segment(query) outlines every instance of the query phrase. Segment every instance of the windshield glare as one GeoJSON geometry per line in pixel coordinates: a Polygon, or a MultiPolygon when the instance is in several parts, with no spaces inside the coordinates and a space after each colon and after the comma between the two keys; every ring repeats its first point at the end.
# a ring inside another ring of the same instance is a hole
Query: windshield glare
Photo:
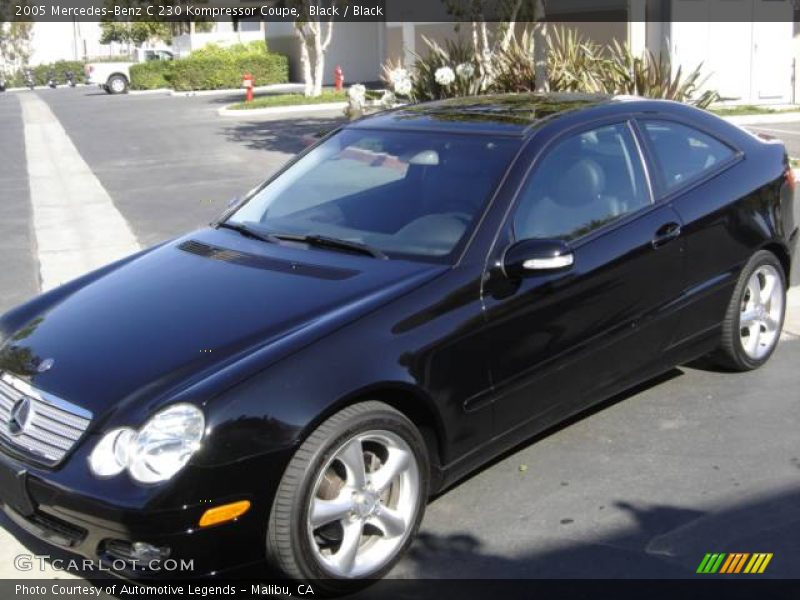
{"type": "Polygon", "coordinates": [[[520,140],[423,132],[382,131],[353,129],[340,132],[311,151],[246,202],[229,220],[268,233],[281,234],[318,235],[365,244],[389,254],[444,259],[459,247],[479,216],[519,146],[520,140]]]}

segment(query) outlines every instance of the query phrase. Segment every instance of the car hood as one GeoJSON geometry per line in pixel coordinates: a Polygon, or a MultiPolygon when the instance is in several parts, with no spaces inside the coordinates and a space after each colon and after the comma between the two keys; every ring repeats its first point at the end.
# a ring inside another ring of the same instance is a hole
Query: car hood
{"type": "MultiPolygon", "coordinates": [[[[271,244],[245,238],[234,232],[208,228],[161,246],[92,279],[27,318],[24,325],[15,329],[0,350],[0,369],[25,377],[33,386],[84,407],[97,416],[128,399],[167,397],[188,384],[290,336],[300,337],[305,343],[421,285],[445,270],[443,266],[346,254],[291,244],[271,244]]],[[[298,344],[282,344],[282,352],[291,352],[298,344]]]]}

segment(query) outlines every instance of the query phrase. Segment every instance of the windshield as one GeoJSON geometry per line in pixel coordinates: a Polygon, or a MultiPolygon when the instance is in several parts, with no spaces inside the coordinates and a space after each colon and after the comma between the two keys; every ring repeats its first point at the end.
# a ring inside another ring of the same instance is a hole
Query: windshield
{"type": "Polygon", "coordinates": [[[228,223],[244,225],[263,233],[323,236],[360,244],[379,250],[390,257],[405,256],[443,260],[458,249],[475,223],[519,146],[520,140],[423,132],[346,129],[333,136],[303,157],[268,185],[256,193],[228,219],[228,223]]]}

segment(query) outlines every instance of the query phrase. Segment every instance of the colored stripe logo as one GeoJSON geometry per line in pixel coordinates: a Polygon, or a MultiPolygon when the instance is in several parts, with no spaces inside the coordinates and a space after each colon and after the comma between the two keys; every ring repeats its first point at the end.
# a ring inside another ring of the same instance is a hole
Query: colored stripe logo
{"type": "Polygon", "coordinates": [[[762,574],[773,557],[773,553],[707,553],[702,560],[696,571],[699,574],[762,574]]]}

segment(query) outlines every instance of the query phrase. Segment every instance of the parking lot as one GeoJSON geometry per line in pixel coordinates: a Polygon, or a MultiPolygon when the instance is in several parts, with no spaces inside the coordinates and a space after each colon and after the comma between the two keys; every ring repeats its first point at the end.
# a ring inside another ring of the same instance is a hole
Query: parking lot
{"type": "MultiPolygon", "coordinates": [[[[792,330],[765,368],[750,374],[726,374],[700,364],[681,367],[514,451],[442,494],[430,503],[418,542],[391,575],[406,578],[691,578],[706,552],[774,552],[766,577],[797,577],[800,572],[800,435],[800,330],[792,330]]],[[[178,97],[155,95],[110,96],[85,88],[0,94],[0,312],[39,292],[39,256],[32,223],[31,188],[37,160],[26,146],[22,95],[33,94],[44,101],[142,248],[205,224],[226,207],[228,200],[250,189],[304,146],[302,136],[329,128],[342,116],[337,112],[265,118],[222,119],[216,112],[230,97],[178,97]]],[[[43,577],[42,572],[21,573],[14,568],[13,557],[27,551],[62,556],[33,539],[3,518],[0,533],[0,578],[43,577]]],[[[756,128],[786,140],[792,154],[800,157],[800,124],[778,124],[756,128]]],[[[796,263],[793,280],[800,281],[796,263]]]]}

